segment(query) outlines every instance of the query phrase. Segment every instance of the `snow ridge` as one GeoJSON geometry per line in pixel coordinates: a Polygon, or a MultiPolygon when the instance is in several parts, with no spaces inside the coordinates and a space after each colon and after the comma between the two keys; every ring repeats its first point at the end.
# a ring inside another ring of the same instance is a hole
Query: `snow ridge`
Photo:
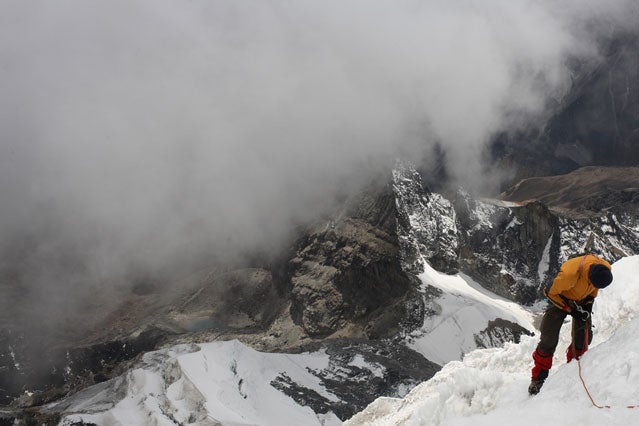
{"type": "MultiPolygon", "coordinates": [[[[436,303],[439,308],[437,313],[426,317],[421,328],[412,333],[408,339],[410,346],[430,360],[442,365],[454,360],[460,360],[464,354],[480,347],[477,343],[494,343],[486,338],[484,332],[491,321],[501,319],[522,327],[530,332],[534,331],[532,314],[516,303],[502,298],[488,291],[464,274],[447,275],[433,269],[428,263],[424,262],[424,271],[420,276],[423,292],[428,293],[428,288],[433,287],[441,291],[441,295],[430,303],[436,303]]],[[[501,346],[505,340],[497,342],[501,346]]],[[[508,335],[508,340],[513,336],[508,335]]]]}

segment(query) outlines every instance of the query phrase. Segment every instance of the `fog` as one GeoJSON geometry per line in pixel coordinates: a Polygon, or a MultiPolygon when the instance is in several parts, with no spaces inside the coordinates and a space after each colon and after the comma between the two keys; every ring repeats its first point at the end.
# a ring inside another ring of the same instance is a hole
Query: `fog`
{"type": "Polygon", "coordinates": [[[251,250],[267,250],[285,240],[296,226],[331,208],[337,199],[386,174],[398,156],[428,163],[434,144],[442,147],[453,182],[487,194],[505,173],[484,163],[486,146],[496,133],[514,130],[543,119],[548,103],[561,99],[571,85],[570,60],[596,65],[600,38],[637,25],[637,6],[632,1],[389,1],[224,0],[192,1],[26,1],[3,0],[0,4],[0,254],[5,287],[18,281],[51,308],[91,283],[110,283],[125,279],[132,270],[169,270],[200,255],[227,260],[251,250]]]}

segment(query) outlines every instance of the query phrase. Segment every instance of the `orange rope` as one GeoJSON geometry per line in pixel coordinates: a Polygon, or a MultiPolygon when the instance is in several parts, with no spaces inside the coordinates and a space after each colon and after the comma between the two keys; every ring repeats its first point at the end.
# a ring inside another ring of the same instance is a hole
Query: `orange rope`
{"type": "MultiPolygon", "coordinates": [[[[578,366],[578,370],[580,379],[587,394],[592,404],[596,407],[600,409],[605,408],[612,408],[608,405],[599,406],[601,405],[599,405],[595,402],[586,385],[582,375],[582,371],[581,364],[578,358],[576,359],[578,366]]],[[[628,408],[635,408],[635,406],[628,406],[628,408]]]]}
{"type": "MultiPolygon", "coordinates": [[[[578,365],[578,369],[579,377],[586,392],[593,406],[594,406],[600,409],[607,408],[613,408],[608,405],[598,405],[594,400],[583,378],[582,373],[582,369],[580,361],[576,356],[576,351],[574,343],[574,338],[572,347],[573,353],[573,357],[575,358],[578,365]]],[[[585,334],[585,341],[584,343],[587,351],[588,345],[588,329],[586,329],[585,334]]],[[[639,405],[627,405],[626,408],[639,408],[639,405]]]]}

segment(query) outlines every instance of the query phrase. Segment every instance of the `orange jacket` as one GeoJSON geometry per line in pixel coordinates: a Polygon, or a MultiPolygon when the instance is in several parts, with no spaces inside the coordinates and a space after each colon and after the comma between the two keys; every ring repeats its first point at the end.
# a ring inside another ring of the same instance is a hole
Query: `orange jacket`
{"type": "Polygon", "coordinates": [[[592,254],[588,254],[567,260],[561,267],[550,288],[544,291],[545,294],[551,302],[560,309],[569,310],[562,297],[574,301],[579,302],[589,296],[596,297],[598,293],[598,289],[591,284],[588,277],[589,268],[594,264],[602,264],[610,268],[610,264],[606,261],[592,254]]]}

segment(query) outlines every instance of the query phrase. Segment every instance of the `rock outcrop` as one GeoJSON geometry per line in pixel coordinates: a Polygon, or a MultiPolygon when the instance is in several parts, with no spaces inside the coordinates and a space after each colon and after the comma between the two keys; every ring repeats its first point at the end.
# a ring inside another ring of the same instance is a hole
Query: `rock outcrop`
{"type": "Polygon", "coordinates": [[[313,227],[297,244],[287,266],[291,289],[291,313],[294,320],[312,337],[326,336],[350,326],[360,327],[366,335],[373,338],[388,337],[397,334],[400,324],[419,322],[420,318],[410,319],[415,311],[412,307],[419,304],[416,278],[401,267],[399,242],[395,230],[396,213],[393,193],[385,187],[381,192],[368,194],[348,202],[343,211],[328,220],[313,227]]]}
{"type": "Polygon", "coordinates": [[[459,243],[457,226],[456,213],[452,203],[439,194],[431,192],[424,184],[419,174],[409,163],[399,162],[393,172],[393,187],[397,212],[397,232],[401,251],[402,265],[405,270],[415,274],[420,273],[423,269],[422,261],[426,261],[436,269],[448,273],[454,273],[458,272],[459,243]]]}
{"type": "Polygon", "coordinates": [[[331,360],[328,370],[316,372],[324,387],[339,398],[339,402],[333,402],[304,388],[282,375],[278,376],[272,384],[295,400],[310,407],[317,413],[334,412],[340,419],[345,420],[360,411],[378,395],[397,396],[404,394],[406,390],[433,376],[442,367],[427,360],[420,354],[402,345],[392,344],[377,340],[336,339],[327,341],[321,344],[316,343],[303,347],[304,351],[313,352],[319,350],[325,350],[331,360]],[[378,366],[377,372],[357,365],[358,364],[378,366]]]}

